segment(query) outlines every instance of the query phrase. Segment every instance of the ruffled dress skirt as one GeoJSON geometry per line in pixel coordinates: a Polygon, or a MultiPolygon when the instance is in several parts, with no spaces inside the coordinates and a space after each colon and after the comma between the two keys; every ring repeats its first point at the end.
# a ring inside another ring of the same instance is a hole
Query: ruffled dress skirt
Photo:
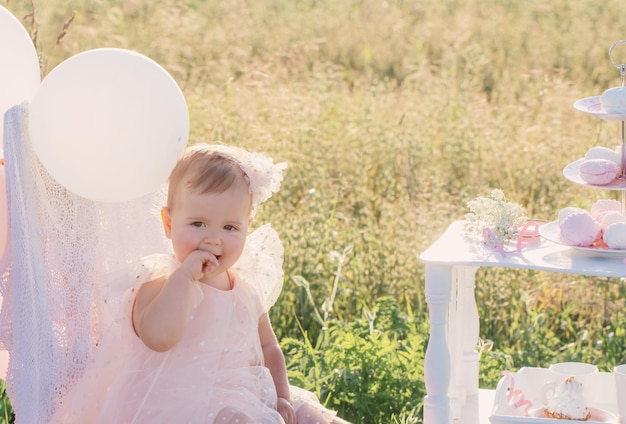
{"type": "MultiPolygon", "coordinates": [[[[197,284],[194,309],[189,325],[181,341],[167,352],[156,352],[148,349],[134,333],[130,321],[133,292],[129,294],[122,314],[96,349],[94,358],[77,385],[62,399],[53,421],[57,423],[246,423],[271,424],[283,422],[276,410],[277,397],[274,384],[268,369],[263,364],[263,356],[258,335],[258,319],[265,310],[258,293],[253,287],[235,276],[233,290],[222,291],[203,284],[197,284]]],[[[330,423],[335,414],[322,406],[313,394],[294,387],[291,393],[293,405],[298,411],[298,424],[330,423]]]]}

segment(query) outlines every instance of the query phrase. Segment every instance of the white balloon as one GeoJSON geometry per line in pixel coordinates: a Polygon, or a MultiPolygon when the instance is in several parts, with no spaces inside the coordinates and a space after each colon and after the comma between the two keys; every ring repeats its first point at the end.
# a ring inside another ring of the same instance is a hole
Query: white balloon
{"type": "Polygon", "coordinates": [[[134,199],[153,191],[165,181],[186,147],[189,133],[189,118],[187,106],[182,92],[172,77],[156,62],[138,53],[127,50],[107,48],[91,50],[75,55],[54,68],[42,82],[30,105],[29,130],[33,146],[41,162],[51,176],[67,189],[83,197],[100,202],[120,202],[134,199]]]}
{"type": "Polygon", "coordinates": [[[13,106],[32,99],[40,83],[40,68],[36,49],[28,33],[19,20],[5,8],[0,5],[0,153],[2,149],[1,144],[3,139],[4,117],[5,112],[13,106]]]}

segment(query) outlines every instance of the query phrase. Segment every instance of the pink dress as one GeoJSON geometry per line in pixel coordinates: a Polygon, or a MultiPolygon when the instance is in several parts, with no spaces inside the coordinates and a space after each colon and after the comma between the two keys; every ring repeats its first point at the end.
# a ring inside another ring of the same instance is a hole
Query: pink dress
{"type": "MultiPolygon", "coordinates": [[[[169,273],[172,266],[172,257],[160,256],[155,263],[153,257],[150,265],[140,264],[145,270],[136,273],[136,285],[123,296],[119,314],[96,349],[93,359],[78,384],[63,397],[52,422],[57,423],[257,423],[281,423],[282,419],[276,410],[277,397],[272,377],[265,365],[258,335],[258,319],[266,310],[263,293],[259,293],[258,284],[250,281],[240,272],[233,270],[234,288],[225,292],[204,284],[197,284],[194,307],[187,330],[178,344],[167,352],[155,352],[146,347],[134,333],[130,319],[135,287],[159,274],[169,273]]],[[[336,414],[323,407],[312,393],[293,387],[290,396],[299,416],[298,424],[330,423],[336,414]]]]}

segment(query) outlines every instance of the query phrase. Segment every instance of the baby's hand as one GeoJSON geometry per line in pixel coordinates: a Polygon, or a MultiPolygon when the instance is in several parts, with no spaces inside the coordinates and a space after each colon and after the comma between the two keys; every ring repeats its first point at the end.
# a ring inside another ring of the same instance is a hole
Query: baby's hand
{"type": "Polygon", "coordinates": [[[199,281],[204,275],[208,273],[214,268],[218,266],[218,260],[213,254],[207,251],[199,250],[195,250],[187,256],[180,267],[186,270],[193,281],[199,281]]]}
{"type": "Polygon", "coordinates": [[[278,396],[277,406],[277,410],[283,419],[286,424],[297,424],[297,420],[295,411],[293,407],[290,402],[286,399],[278,396]]]}

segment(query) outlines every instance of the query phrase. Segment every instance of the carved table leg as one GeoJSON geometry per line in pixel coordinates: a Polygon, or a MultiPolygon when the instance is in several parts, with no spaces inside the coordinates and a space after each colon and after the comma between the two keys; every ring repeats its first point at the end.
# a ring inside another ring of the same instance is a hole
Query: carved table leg
{"type": "Polygon", "coordinates": [[[479,322],[478,311],[474,294],[476,267],[454,267],[453,300],[451,305],[449,334],[455,336],[450,341],[451,363],[451,385],[449,393],[451,400],[451,419],[463,418],[463,422],[468,422],[472,418],[478,419],[478,411],[475,407],[475,417],[469,417],[470,412],[466,407],[471,400],[476,402],[478,393],[479,363],[479,354],[476,348],[479,337],[479,322]]]}
{"type": "Polygon", "coordinates": [[[430,329],[429,340],[425,355],[424,366],[425,385],[427,394],[424,400],[424,424],[450,424],[450,398],[448,394],[450,382],[450,352],[448,344],[448,323],[449,307],[451,300],[451,292],[453,281],[453,267],[449,265],[439,265],[427,264],[425,268],[425,295],[429,310],[429,317],[430,329]]]}
{"type": "Polygon", "coordinates": [[[479,354],[476,350],[479,334],[479,317],[474,295],[476,267],[467,267],[431,264],[426,266],[426,299],[429,308],[430,322],[430,337],[425,356],[424,372],[427,395],[424,401],[424,424],[447,424],[456,419],[467,419],[464,409],[468,398],[478,396],[478,376],[479,354]]]}
{"type": "Polygon", "coordinates": [[[475,297],[475,274],[478,267],[463,267],[458,269],[458,314],[461,318],[462,326],[462,340],[461,349],[462,353],[461,374],[463,377],[463,383],[466,390],[466,395],[477,395],[479,382],[479,354],[477,350],[477,346],[479,339],[479,317],[475,297]]]}

